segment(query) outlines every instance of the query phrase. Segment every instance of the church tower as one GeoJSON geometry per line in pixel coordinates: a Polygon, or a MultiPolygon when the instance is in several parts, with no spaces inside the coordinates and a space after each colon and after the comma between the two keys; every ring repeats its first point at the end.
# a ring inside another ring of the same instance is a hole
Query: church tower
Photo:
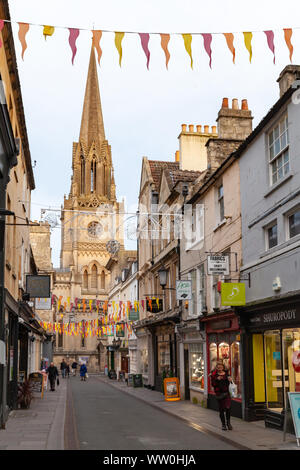
{"type": "MultiPolygon", "coordinates": [[[[110,272],[105,268],[110,256],[107,250],[107,243],[112,240],[116,240],[119,244],[120,250],[124,249],[123,222],[124,204],[117,201],[111,150],[105,135],[104,125],[94,49],[92,47],[90,57],[82,114],[79,141],[73,143],[72,168],[71,186],[69,196],[64,198],[64,203],[61,213],[61,245],[60,268],[55,273],[53,291],[57,298],[61,298],[61,305],[66,305],[67,313],[63,313],[65,323],[70,320],[76,322],[94,320],[99,319],[99,308],[95,309],[96,305],[101,305],[107,298],[110,281],[110,272]],[[85,304],[85,311],[75,306],[79,305],[85,304]]],[[[68,354],[71,360],[75,359],[79,362],[81,355],[89,358],[88,370],[103,370],[104,364],[104,358],[100,359],[94,354],[99,344],[97,337],[91,337],[84,338],[64,336],[56,347],[57,362],[68,354]]]]}

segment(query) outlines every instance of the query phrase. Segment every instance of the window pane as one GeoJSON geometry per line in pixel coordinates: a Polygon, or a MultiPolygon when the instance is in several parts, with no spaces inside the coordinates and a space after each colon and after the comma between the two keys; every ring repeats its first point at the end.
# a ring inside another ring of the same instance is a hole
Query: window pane
{"type": "Polygon", "coordinates": [[[195,344],[189,346],[190,354],[190,381],[191,385],[203,389],[204,387],[204,367],[203,348],[203,344],[195,344]]]}
{"type": "Polygon", "coordinates": [[[271,161],[274,157],[274,148],[273,144],[270,148],[270,159],[271,161]]]}
{"type": "Polygon", "coordinates": [[[277,155],[280,151],[280,141],[281,140],[277,139],[275,141],[275,155],[277,155]]]}
{"type": "Polygon", "coordinates": [[[271,248],[277,245],[277,224],[272,227],[268,229],[268,248],[271,248]]]}
{"type": "Polygon", "coordinates": [[[300,210],[299,210],[289,217],[289,231],[290,237],[293,237],[299,234],[300,234],[300,210]]]}
{"type": "Polygon", "coordinates": [[[224,342],[219,344],[219,359],[222,359],[225,367],[229,372],[230,368],[230,355],[229,344],[224,342]]]}
{"type": "Polygon", "coordinates": [[[210,360],[210,372],[214,370],[216,368],[217,356],[217,346],[215,343],[211,343],[209,348],[210,360]]]}
{"type": "Polygon", "coordinates": [[[269,146],[271,146],[273,142],[273,130],[269,135],[269,146]]]}
{"type": "Polygon", "coordinates": [[[281,137],[281,149],[282,149],[286,147],[287,143],[286,133],[284,133],[281,137]]]}
{"type": "Polygon", "coordinates": [[[275,140],[278,139],[279,135],[279,126],[276,126],[273,131],[274,133],[274,138],[275,140]]]}
{"type": "Polygon", "coordinates": [[[237,398],[241,398],[241,386],[240,365],[240,344],[239,342],[235,342],[231,344],[230,351],[231,372],[231,376],[233,380],[233,381],[237,386],[237,398]]]}

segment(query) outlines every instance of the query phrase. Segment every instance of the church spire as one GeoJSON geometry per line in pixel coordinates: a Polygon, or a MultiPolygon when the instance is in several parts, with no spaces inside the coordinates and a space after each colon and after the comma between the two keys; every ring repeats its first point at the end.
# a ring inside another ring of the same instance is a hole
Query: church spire
{"type": "Polygon", "coordinates": [[[89,150],[93,141],[100,143],[105,140],[105,136],[103,119],[99,87],[98,79],[95,56],[93,45],[92,45],[90,57],[88,73],[86,85],[84,102],[82,116],[79,140],[87,146],[87,150],[89,150]]]}

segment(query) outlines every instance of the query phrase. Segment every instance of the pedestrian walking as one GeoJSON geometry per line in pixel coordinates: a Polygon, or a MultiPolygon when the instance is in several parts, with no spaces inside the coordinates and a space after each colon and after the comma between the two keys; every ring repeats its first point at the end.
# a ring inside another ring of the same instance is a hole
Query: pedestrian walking
{"type": "Polygon", "coordinates": [[[82,363],[80,369],[80,373],[81,381],[86,381],[86,379],[87,369],[86,364],[82,363]]]}
{"type": "Polygon", "coordinates": [[[69,379],[70,373],[70,367],[68,363],[66,369],[66,374],[69,379]]]}
{"type": "Polygon", "coordinates": [[[76,361],[75,360],[72,364],[73,377],[74,376],[76,376],[77,369],[77,365],[78,365],[76,361]]]}
{"type": "Polygon", "coordinates": [[[232,381],[232,379],[225,368],[224,364],[222,360],[218,360],[216,366],[215,370],[211,372],[211,384],[214,389],[218,403],[219,407],[219,413],[222,425],[222,430],[231,430],[233,429],[230,423],[231,400],[229,392],[229,385],[232,381]],[[226,423],[225,420],[225,414],[226,416],[226,423]],[[225,427],[227,423],[227,428],[225,427]]]}
{"type": "Polygon", "coordinates": [[[64,359],[63,359],[60,365],[60,368],[63,379],[64,378],[66,377],[66,373],[67,365],[64,359]]]}
{"type": "Polygon", "coordinates": [[[55,363],[51,362],[49,367],[47,368],[46,372],[48,375],[48,376],[50,383],[51,391],[55,391],[55,385],[56,379],[59,375],[57,368],[54,364],[55,363]]]}

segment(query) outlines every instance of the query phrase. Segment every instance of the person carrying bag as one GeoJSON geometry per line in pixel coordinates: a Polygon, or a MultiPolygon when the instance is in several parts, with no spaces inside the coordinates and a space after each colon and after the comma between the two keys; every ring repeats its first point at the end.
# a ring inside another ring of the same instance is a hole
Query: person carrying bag
{"type": "Polygon", "coordinates": [[[222,425],[222,430],[231,430],[233,429],[230,422],[231,398],[229,388],[232,383],[232,379],[228,374],[228,372],[225,368],[224,364],[222,360],[218,360],[217,363],[216,368],[211,374],[211,384],[214,389],[216,398],[218,402],[219,408],[219,413],[222,425]],[[225,413],[226,415],[226,423],[225,420],[225,413]]]}

